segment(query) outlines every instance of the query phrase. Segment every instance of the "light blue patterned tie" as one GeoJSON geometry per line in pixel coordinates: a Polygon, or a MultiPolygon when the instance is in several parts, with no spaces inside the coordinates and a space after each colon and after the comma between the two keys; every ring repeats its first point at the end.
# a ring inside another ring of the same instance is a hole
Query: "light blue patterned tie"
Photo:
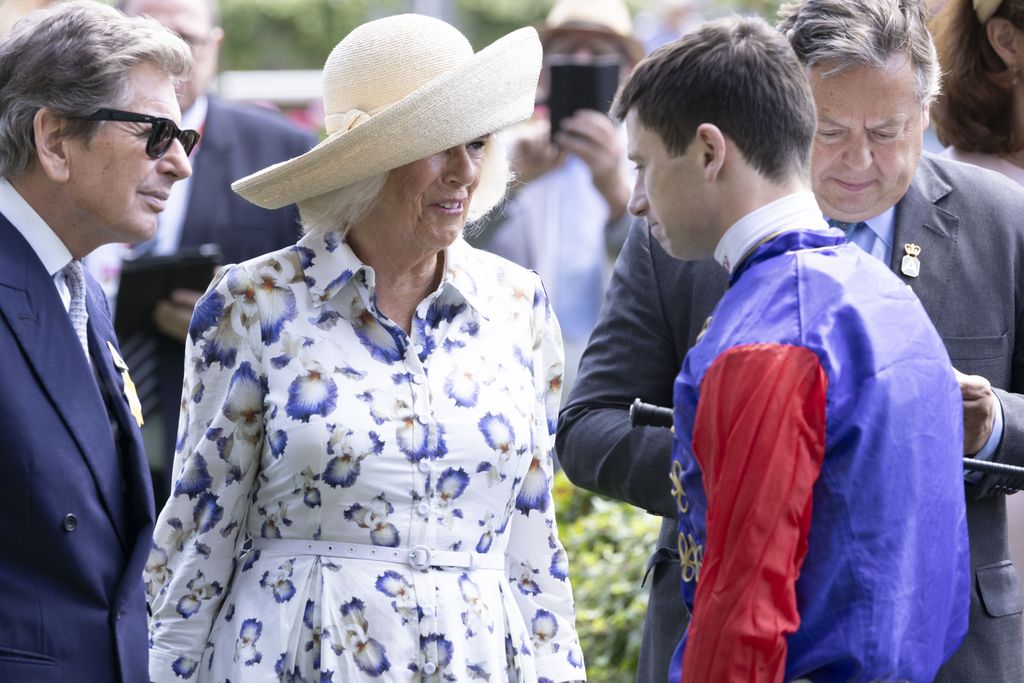
{"type": "Polygon", "coordinates": [[[88,346],[87,329],[88,313],[86,308],[84,267],[80,260],[72,260],[62,271],[65,283],[70,291],[71,296],[68,314],[77,335],[85,353],[88,358],[88,346]]]}
{"type": "Polygon", "coordinates": [[[831,219],[829,219],[828,224],[832,227],[837,228],[844,231],[847,242],[853,241],[854,235],[860,230],[867,227],[865,222],[849,223],[831,219]]]}

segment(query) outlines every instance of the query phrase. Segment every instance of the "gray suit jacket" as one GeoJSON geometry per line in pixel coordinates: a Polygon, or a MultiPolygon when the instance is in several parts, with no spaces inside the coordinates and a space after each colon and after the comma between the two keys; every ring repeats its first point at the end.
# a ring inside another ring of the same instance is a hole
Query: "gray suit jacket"
{"type": "MultiPolygon", "coordinates": [[[[675,552],[676,521],[667,476],[671,455],[671,433],[659,428],[630,429],[627,410],[634,396],[659,405],[671,405],[673,383],[684,356],[726,286],[726,271],[711,261],[684,263],[668,257],[641,223],[633,227],[617,263],[601,317],[583,357],[575,385],[560,418],[556,450],[568,476],[577,485],[632,504],[665,518],[647,577],[652,583],[637,681],[663,683],[667,678],[669,660],[688,619],[679,594],[679,570],[675,552]]],[[[1024,466],[1024,220],[1024,192],[1000,175],[923,154],[910,189],[897,206],[892,268],[918,295],[945,342],[954,366],[964,373],[984,375],[996,388],[1004,411],[1004,434],[995,460],[1024,466]],[[898,271],[906,242],[920,245],[921,276],[909,279],[898,271]]],[[[1020,581],[1009,557],[1004,497],[989,493],[994,480],[987,478],[967,488],[973,582],[970,628],[963,646],[939,673],[938,681],[1024,681],[1020,581]]]]}

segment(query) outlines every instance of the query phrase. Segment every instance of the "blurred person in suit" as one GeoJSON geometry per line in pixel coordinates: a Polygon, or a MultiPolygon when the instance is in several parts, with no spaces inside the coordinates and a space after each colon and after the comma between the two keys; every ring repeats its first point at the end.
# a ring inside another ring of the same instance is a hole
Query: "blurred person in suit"
{"type": "MultiPolygon", "coordinates": [[[[808,71],[819,118],[812,156],[812,187],[825,217],[848,224],[851,240],[888,265],[917,294],[942,338],[959,379],[964,401],[964,454],[1009,464],[1024,464],[1024,286],[1024,193],[1007,179],[920,151],[930,102],[938,91],[939,67],[920,3],[897,0],[807,0],[787,5],[781,26],[808,71]]],[[[675,503],[664,480],[670,466],[672,439],[665,429],[630,429],[627,407],[635,396],[666,406],[672,403],[672,379],[727,284],[713,260],[679,264],[668,257],[642,225],[634,226],[618,260],[603,313],[582,360],[579,376],[560,418],[557,449],[568,477],[579,486],[628,502],[665,518],[657,549],[649,565],[650,594],[638,681],[664,681],[674,646],[688,617],[679,600],[675,503]]],[[[965,642],[938,673],[937,681],[1024,681],[1020,579],[1007,551],[1006,496],[997,491],[998,476],[969,476],[965,484],[972,574],[970,623],[965,642]]]]}
{"type": "Polygon", "coordinates": [[[24,683],[63,681],[136,683],[147,679],[147,618],[142,572],[151,544],[154,513],[153,496],[138,424],[140,413],[132,383],[118,349],[105,299],[97,283],[84,269],[80,259],[102,243],[142,241],[152,236],[173,184],[189,176],[188,154],[200,136],[194,131],[181,129],[174,84],[188,75],[192,57],[185,43],[153,21],[128,17],[99,2],[72,2],[30,14],[0,40],[0,203],[0,397],[0,427],[6,448],[0,460],[0,604],[0,680],[24,683]]]}
{"type": "MultiPolygon", "coordinates": [[[[123,0],[119,6],[128,16],[150,16],[179,35],[191,47],[195,65],[191,78],[180,85],[178,96],[184,126],[199,130],[205,139],[191,154],[193,177],[175,186],[154,238],[131,248],[129,256],[172,254],[210,244],[217,245],[225,263],[236,263],[296,242],[299,232],[298,213],[294,205],[271,211],[247,203],[230,190],[230,183],[261,168],[301,155],[315,144],[315,136],[292,124],[276,112],[259,107],[229,103],[209,93],[217,68],[224,33],[219,24],[218,0],[123,0]]],[[[167,496],[183,379],[184,342],[191,313],[202,292],[182,289],[154,308],[154,323],[160,334],[139,335],[122,340],[126,355],[132,360],[147,422],[143,432],[154,473],[158,508],[167,496]]],[[[116,244],[86,260],[109,295],[116,296],[123,247],[116,244]]]]}

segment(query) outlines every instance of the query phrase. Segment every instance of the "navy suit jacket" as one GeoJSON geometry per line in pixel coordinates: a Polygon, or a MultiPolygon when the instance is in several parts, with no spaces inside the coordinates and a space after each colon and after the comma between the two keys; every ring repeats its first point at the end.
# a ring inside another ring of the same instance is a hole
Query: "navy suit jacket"
{"type": "Polygon", "coordinates": [[[0,466],[0,680],[24,683],[63,681],[106,683],[120,681],[135,683],[148,680],[146,605],[142,574],[151,545],[154,516],[152,491],[140,434],[124,397],[121,376],[114,366],[108,342],[117,345],[105,300],[97,282],[87,275],[88,338],[94,369],[88,362],[50,275],[20,233],[0,214],[0,392],[0,431],[3,453],[0,466]],[[117,421],[118,444],[111,422],[117,421]]]}
{"type": "MultiPolygon", "coordinates": [[[[275,112],[252,106],[234,104],[210,97],[202,139],[193,169],[190,195],[181,234],[180,246],[184,248],[213,243],[220,245],[224,263],[236,263],[294,244],[300,235],[299,214],[295,204],[276,210],[266,210],[246,201],[230,189],[233,181],[269,166],[303,154],[316,143],[315,136],[297,127],[275,112]]],[[[169,337],[160,337],[160,403],[164,426],[163,452],[159,458],[166,468],[157,493],[158,503],[162,503],[168,493],[183,379],[184,346],[169,337]]]]}
{"type": "MultiPolygon", "coordinates": [[[[661,683],[667,679],[669,659],[686,625],[687,615],[681,601],[675,509],[668,478],[673,434],[663,428],[629,428],[628,407],[634,396],[659,405],[671,406],[673,384],[684,357],[726,287],[726,271],[713,261],[681,262],[668,257],[642,224],[634,226],[620,255],[597,327],[583,356],[575,384],[559,420],[556,452],[569,478],[579,486],[627,502],[665,518],[648,577],[652,581],[637,681],[644,683],[661,683]]],[[[954,366],[964,373],[981,375],[990,381],[1004,408],[1004,434],[994,460],[1024,466],[1024,197],[1020,188],[999,174],[923,154],[908,192],[898,201],[891,269],[914,290],[942,338],[954,366]],[[912,279],[899,271],[905,243],[920,245],[921,276],[912,279]]],[[[1024,679],[1021,582],[1008,552],[1005,496],[992,494],[993,476],[966,487],[969,540],[973,576],[969,632],[961,648],[940,671],[936,682],[974,681],[1018,683],[1024,679]]]]}

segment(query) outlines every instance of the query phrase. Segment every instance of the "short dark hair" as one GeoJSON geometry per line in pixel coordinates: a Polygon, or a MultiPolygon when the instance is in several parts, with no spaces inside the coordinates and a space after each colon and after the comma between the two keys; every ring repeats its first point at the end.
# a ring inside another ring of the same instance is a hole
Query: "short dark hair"
{"type": "Polygon", "coordinates": [[[765,177],[778,182],[796,172],[803,176],[809,175],[811,149],[816,123],[816,112],[805,72],[784,37],[759,17],[734,17],[706,23],[691,33],[656,50],[638,65],[614,101],[612,112],[620,121],[633,108],[644,127],[658,134],[671,155],[684,154],[702,123],[711,123],[736,144],[747,161],[765,177]]]}
{"type": "MultiPolygon", "coordinates": [[[[1012,102],[1015,79],[1021,76],[1007,67],[989,42],[985,25],[979,22],[972,2],[949,1],[937,16],[932,19],[931,26],[940,63],[944,70],[943,92],[931,107],[932,121],[939,139],[944,145],[951,145],[964,152],[1004,155],[1024,149],[1024,141],[1015,134],[1012,102]]],[[[1024,0],[1003,0],[992,17],[1007,19],[1014,26],[1024,32],[1024,0]]]]}

